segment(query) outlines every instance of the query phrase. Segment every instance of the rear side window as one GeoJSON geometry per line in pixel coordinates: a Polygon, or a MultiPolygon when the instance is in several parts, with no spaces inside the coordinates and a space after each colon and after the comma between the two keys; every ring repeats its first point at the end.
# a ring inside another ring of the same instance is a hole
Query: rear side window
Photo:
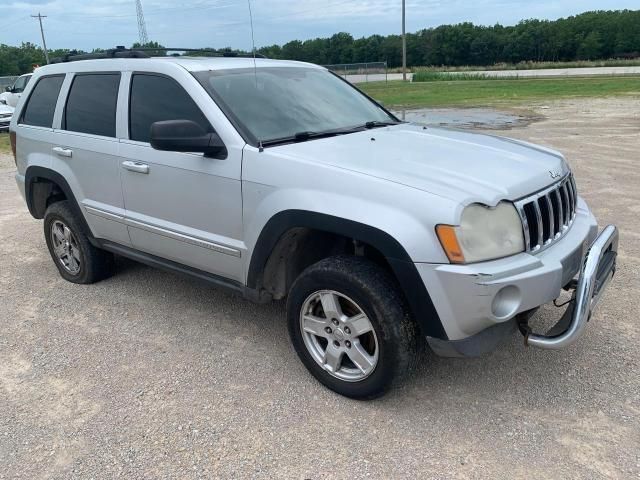
{"type": "Polygon", "coordinates": [[[116,137],[116,108],[118,91],[120,80],[120,74],[82,74],[75,76],[67,100],[64,117],[63,128],[66,130],[110,137],[116,137]]]}
{"type": "Polygon", "coordinates": [[[130,139],[149,143],[151,124],[158,121],[171,120],[190,120],[200,124],[206,131],[212,131],[211,126],[196,104],[182,87],[175,81],[166,77],[144,74],[135,74],[132,78],[129,113],[130,139]]]}
{"type": "Polygon", "coordinates": [[[34,88],[25,107],[21,123],[27,125],[46,127],[52,127],[52,122],[59,93],[64,79],[64,75],[60,75],[40,78],[34,88]]]}

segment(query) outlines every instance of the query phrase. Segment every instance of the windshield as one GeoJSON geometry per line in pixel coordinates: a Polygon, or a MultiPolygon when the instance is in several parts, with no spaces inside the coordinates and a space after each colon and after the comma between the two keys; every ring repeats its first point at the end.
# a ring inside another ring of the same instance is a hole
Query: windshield
{"type": "Polygon", "coordinates": [[[367,124],[395,122],[396,120],[380,107],[347,83],[325,70],[313,68],[289,67],[266,68],[200,72],[194,74],[239,130],[249,134],[257,143],[295,137],[307,139],[318,133],[339,131],[351,128],[362,127],[367,124]]]}

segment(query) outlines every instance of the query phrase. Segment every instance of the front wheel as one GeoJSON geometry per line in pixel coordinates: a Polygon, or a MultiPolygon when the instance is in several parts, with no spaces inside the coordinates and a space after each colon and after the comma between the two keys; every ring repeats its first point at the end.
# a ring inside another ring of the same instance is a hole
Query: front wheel
{"type": "Polygon", "coordinates": [[[307,268],[294,283],[290,291],[287,308],[289,330],[292,342],[300,358],[310,372],[325,386],[345,396],[362,399],[380,396],[401,377],[409,371],[415,360],[418,340],[417,329],[394,282],[387,272],[374,263],[364,258],[351,256],[339,256],[325,259],[307,268]]]}

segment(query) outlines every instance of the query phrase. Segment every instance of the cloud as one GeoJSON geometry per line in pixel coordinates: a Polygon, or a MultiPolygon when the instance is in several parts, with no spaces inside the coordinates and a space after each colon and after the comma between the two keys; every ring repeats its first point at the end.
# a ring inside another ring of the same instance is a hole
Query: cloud
{"type": "MultiPolygon", "coordinates": [[[[25,41],[39,43],[39,28],[30,15],[39,12],[48,17],[43,21],[48,43],[52,48],[80,48],[87,49],[133,43],[138,38],[135,0],[3,0],[0,22],[0,43],[15,44],[25,41]]],[[[399,33],[401,0],[252,0],[257,46],[330,35],[345,30],[356,37],[374,34],[399,33]]],[[[149,37],[166,45],[173,44],[189,47],[204,46],[250,48],[250,39],[247,0],[142,0],[149,37]]],[[[524,18],[555,18],[603,8],[602,0],[540,0],[533,2],[526,0],[407,0],[407,30],[412,31],[441,24],[468,21],[481,24],[512,24],[524,18]]],[[[605,6],[609,9],[638,8],[637,0],[609,0],[605,6]]]]}

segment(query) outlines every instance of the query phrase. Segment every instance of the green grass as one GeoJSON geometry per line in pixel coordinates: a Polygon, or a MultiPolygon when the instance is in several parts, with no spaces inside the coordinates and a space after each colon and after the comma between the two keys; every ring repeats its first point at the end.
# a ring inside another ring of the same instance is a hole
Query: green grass
{"type": "Polygon", "coordinates": [[[0,153],[4,153],[7,154],[11,153],[11,149],[10,144],[9,137],[8,133],[0,133],[0,153]]]}
{"type": "Polygon", "coordinates": [[[448,81],[460,81],[483,80],[494,80],[498,79],[515,80],[522,78],[516,75],[499,77],[491,75],[488,76],[483,74],[477,73],[453,72],[441,72],[422,70],[414,73],[412,80],[414,82],[448,81]]]}
{"type": "MultiPolygon", "coordinates": [[[[494,71],[503,70],[525,70],[548,69],[598,67],[640,66],[640,59],[611,59],[607,60],[588,61],[588,60],[564,62],[532,62],[532,61],[516,63],[502,63],[484,66],[473,65],[463,66],[421,66],[411,67],[411,71],[415,72],[422,71],[436,71],[440,72],[463,71],[481,71],[490,70],[494,71]]],[[[401,72],[401,68],[395,68],[388,71],[401,72]]]]}
{"type": "Polygon", "coordinates": [[[442,81],[405,83],[401,81],[379,82],[357,85],[366,93],[387,106],[413,108],[435,106],[468,106],[521,105],[531,102],[544,102],[560,98],[581,97],[602,97],[614,95],[640,95],[640,76],[619,76],[615,77],[570,77],[556,78],[471,80],[467,81],[442,81]]]}

